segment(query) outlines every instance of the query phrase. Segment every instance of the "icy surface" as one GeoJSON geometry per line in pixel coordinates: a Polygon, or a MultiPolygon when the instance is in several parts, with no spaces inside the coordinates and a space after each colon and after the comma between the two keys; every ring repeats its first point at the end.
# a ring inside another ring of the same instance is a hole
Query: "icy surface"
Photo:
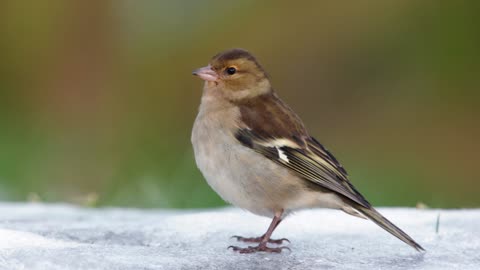
{"type": "Polygon", "coordinates": [[[427,253],[420,253],[383,231],[371,222],[346,215],[339,211],[319,209],[300,212],[286,219],[273,235],[277,238],[286,237],[292,242],[288,245],[292,251],[279,254],[260,254],[240,255],[225,248],[230,245],[243,245],[231,239],[230,235],[259,236],[266,230],[270,220],[233,208],[187,211],[118,209],[92,209],[63,205],[27,204],[10,204],[2,203],[0,207],[0,269],[205,269],[480,269],[480,210],[425,210],[390,208],[379,208],[381,212],[406,231],[426,249],[427,253]],[[436,233],[437,216],[440,215],[439,229],[436,233]]]}

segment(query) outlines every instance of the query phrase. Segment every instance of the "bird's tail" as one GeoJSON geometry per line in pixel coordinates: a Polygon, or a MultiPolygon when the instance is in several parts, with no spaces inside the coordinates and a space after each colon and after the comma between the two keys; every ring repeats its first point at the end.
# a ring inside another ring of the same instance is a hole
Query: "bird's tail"
{"type": "Polygon", "coordinates": [[[382,228],[390,233],[407,244],[414,248],[418,251],[425,251],[424,248],[417,243],[409,236],[399,228],[392,223],[373,208],[367,208],[359,206],[355,209],[360,212],[382,228]]]}

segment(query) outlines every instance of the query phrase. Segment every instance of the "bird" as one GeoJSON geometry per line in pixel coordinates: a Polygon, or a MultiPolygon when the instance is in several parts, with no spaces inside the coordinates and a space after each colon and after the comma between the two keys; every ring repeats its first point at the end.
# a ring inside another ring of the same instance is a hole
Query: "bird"
{"type": "Polygon", "coordinates": [[[191,138],[196,164],[209,185],[224,201],[255,214],[273,219],[267,230],[261,237],[232,236],[239,241],[258,244],[246,247],[228,246],[238,253],[254,253],[258,252],[279,253],[288,248],[280,245],[289,239],[272,239],[271,235],[278,225],[293,212],[310,208],[324,208],[337,209],[354,216],[369,219],[388,232],[418,251],[424,251],[423,247],[377,211],[353,185],[345,169],[329,150],[309,134],[301,119],[278,95],[271,85],[270,77],[254,56],[248,50],[234,48],[219,53],[212,57],[207,66],[197,69],[192,73],[204,81],[203,91],[199,108],[192,130],[191,138]]]}

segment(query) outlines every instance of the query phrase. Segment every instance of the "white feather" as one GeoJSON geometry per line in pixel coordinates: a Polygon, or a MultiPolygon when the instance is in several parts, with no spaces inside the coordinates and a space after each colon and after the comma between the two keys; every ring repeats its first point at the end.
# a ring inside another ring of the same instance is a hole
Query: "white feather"
{"type": "Polygon", "coordinates": [[[300,148],[300,146],[298,144],[291,140],[281,138],[283,139],[274,139],[267,142],[262,142],[261,145],[269,147],[281,147],[285,146],[293,148],[300,148]]]}
{"type": "Polygon", "coordinates": [[[287,156],[278,146],[276,146],[277,152],[278,150],[278,155],[280,159],[286,162],[289,162],[289,160],[287,156]]]}

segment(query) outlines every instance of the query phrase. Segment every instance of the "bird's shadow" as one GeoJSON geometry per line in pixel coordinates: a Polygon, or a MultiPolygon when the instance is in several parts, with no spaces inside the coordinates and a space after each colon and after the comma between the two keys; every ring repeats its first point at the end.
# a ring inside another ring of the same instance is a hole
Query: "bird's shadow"
{"type": "Polygon", "coordinates": [[[238,269],[239,265],[245,269],[291,269],[305,265],[305,269],[336,269],[341,267],[357,265],[363,267],[378,269],[413,269],[417,268],[423,264],[425,256],[425,252],[421,252],[417,253],[400,255],[386,255],[380,256],[377,254],[372,254],[372,256],[357,256],[342,252],[344,255],[340,257],[336,256],[332,258],[325,254],[318,254],[313,257],[309,254],[305,254],[294,250],[291,252],[283,252],[279,254],[258,253],[254,254],[238,254],[243,260],[226,261],[224,266],[231,269],[238,269]]]}
{"type": "Polygon", "coordinates": [[[419,252],[416,254],[407,255],[391,256],[387,258],[385,257],[379,258],[378,263],[379,268],[383,269],[387,269],[398,268],[398,267],[406,269],[412,269],[416,268],[421,265],[424,261],[426,252],[419,252]]]}

